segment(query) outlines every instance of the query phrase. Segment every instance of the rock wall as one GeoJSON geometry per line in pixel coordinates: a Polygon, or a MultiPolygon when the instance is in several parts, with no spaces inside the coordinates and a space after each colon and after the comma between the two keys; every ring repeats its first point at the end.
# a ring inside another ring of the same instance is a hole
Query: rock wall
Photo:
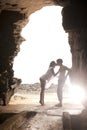
{"type": "Polygon", "coordinates": [[[71,50],[72,56],[72,75],[71,79],[73,83],[81,86],[85,88],[85,92],[87,93],[87,84],[86,86],[87,82],[87,14],[86,16],[87,10],[86,5],[83,1],[82,3],[78,2],[79,3],[74,3],[71,5],[63,8],[62,12],[63,20],[63,26],[65,30],[68,34],[68,38],[71,50]]]}

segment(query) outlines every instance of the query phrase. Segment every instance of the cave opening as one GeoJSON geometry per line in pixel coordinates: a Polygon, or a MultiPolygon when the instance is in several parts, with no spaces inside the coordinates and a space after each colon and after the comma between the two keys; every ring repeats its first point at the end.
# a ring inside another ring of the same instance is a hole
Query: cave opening
{"type": "Polygon", "coordinates": [[[64,62],[64,64],[68,66],[69,67],[71,67],[71,55],[70,48],[68,42],[68,34],[66,33],[65,32],[62,26],[62,17],[61,13],[62,7],[56,6],[46,6],[39,10],[29,16],[29,23],[22,29],[22,33],[20,34],[27,40],[22,43],[20,51],[17,57],[15,58],[14,63],[14,75],[21,78],[23,83],[34,83],[39,82],[39,77],[46,72],[47,69],[51,60],[55,60],[59,58],[62,58],[64,62]]]}
{"type": "MultiPolygon", "coordinates": [[[[14,64],[14,71],[15,77],[20,77],[22,80],[22,84],[34,84],[39,83],[39,77],[46,72],[47,69],[51,60],[55,60],[59,58],[62,58],[64,62],[64,64],[71,68],[72,64],[71,61],[72,59],[70,49],[68,41],[68,35],[64,30],[62,26],[62,14],[61,16],[62,7],[56,6],[46,6],[30,15],[29,18],[29,22],[22,30],[21,35],[27,40],[23,42],[21,46],[21,49],[18,55],[15,59],[14,64]]],[[[77,87],[77,91],[76,90],[75,87],[69,87],[71,86],[69,78],[68,77],[66,82],[67,88],[64,89],[65,93],[65,97],[67,95],[70,96],[71,100],[70,102],[78,103],[81,96],[82,98],[84,94],[81,92],[84,90],[82,90],[77,87]],[[78,99],[76,100],[77,93],[78,91],[78,99]],[[72,97],[74,96],[75,98],[72,97]]],[[[47,87],[49,88],[49,86],[52,82],[53,83],[57,85],[57,78],[56,76],[47,87]]],[[[55,96],[54,99],[55,100],[56,100],[55,96]]],[[[56,94],[56,89],[55,92],[56,94]]]]}
{"type": "MultiPolygon", "coordinates": [[[[31,26],[34,26],[34,32],[31,27],[29,29],[28,27],[29,32],[27,31],[26,31],[27,33],[22,36],[25,37],[27,42],[24,42],[21,46],[21,50],[18,56],[15,58],[14,69],[15,73],[15,77],[19,77],[22,79],[23,83],[29,84],[38,82],[39,76],[42,75],[48,67],[50,60],[55,60],[60,57],[64,59],[64,64],[71,66],[71,65],[67,60],[68,57],[68,61],[70,57],[70,63],[71,61],[71,56],[68,43],[68,37],[66,33],[65,33],[63,29],[63,32],[57,32],[59,29],[60,27],[56,26],[56,30],[57,34],[53,31],[52,24],[51,25],[49,29],[48,26],[53,18],[54,14],[53,16],[50,9],[50,14],[52,19],[49,21],[47,26],[43,24],[42,23],[43,20],[41,16],[40,20],[41,19],[42,21],[39,20],[39,19],[38,16],[34,22],[36,23],[37,18],[38,20],[39,26],[37,23],[36,29],[34,25],[31,26]],[[44,27],[45,31],[42,31],[42,26],[44,27]],[[40,66],[37,64],[40,60],[40,66]],[[29,56],[34,56],[31,58],[31,61],[29,56]],[[31,71],[31,73],[29,72],[28,71],[29,68],[31,71]],[[67,55],[67,53],[69,50],[69,55],[67,55]],[[64,38],[63,33],[66,35],[64,38]],[[53,54],[57,51],[56,55],[53,54]],[[51,40],[47,40],[48,37],[51,40]],[[34,44],[32,40],[32,38],[34,40],[34,44]],[[44,61],[44,57],[42,56],[45,56],[45,60],[44,61]],[[32,68],[31,70],[30,65],[30,63],[32,68]],[[28,38],[26,38],[26,34],[28,37],[28,38]],[[16,60],[19,62],[17,64],[16,60]],[[36,37],[34,37],[34,34],[35,34],[36,37]],[[67,44],[67,47],[64,46],[67,44]],[[37,72],[39,71],[40,72],[39,74],[37,72]],[[38,41],[40,41],[39,43],[38,45],[38,41]],[[66,52],[65,49],[66,48],[67,48],[66,52]],[[40,55],[43,53],[44,55],[40,55]],[[32,62],[33,60],[33,64],[31,64],[32,62]],[[22,66],[22,70],[21,68],[20,66],[22,66]],[[38,74],[38,77],[37,75],[36,75],[34,74],[38,74]],[[50,30],[50,32],[47,31],[50,30]],[[22,58],[23,60],[23,61],[21,60],[22,58]],[[29,63],[27,62],[28,60],[29,62],[29,63]],[[36,69],[38,71],[35,71],[36,69]],[[60,40],[62,39],[63,41],[60,40]],[[39,57],[40,59],[37,58],[39,57]],[[23,75],[24,77],[21,76],[23,75]],[[32,78],[34,77],[35,79],[32,78]],[[51,29],[52,27],[52,31],[51,29]],[[38,32],[39,30],[39,34],[38,32]],[[32,33],[33,35],[31,35],[32,33]],[[26,39],[28,39],[29,38],[29,40],[26,39]],[[66,39],[66,43],[65,41],[66,39]],[[50,47],[51,45],[51,49],[50,47]],[[64,48],[62,48],[63,46],[64,48]],[[27,47],[27,51],[26,49],[27,47]],[[32,49],[32,53],[31,51],[32,49]],[[17,58],[19,59],[15,59],[17,58]],[[25,66],[24,64],[25,62],[25,66]],[[28,64],[28,68],[27,66],[28,64]],[[44,65],[44,69],[43,67],[44,65]],[[29,76],[30,74],[30,78],[29,76]],[[27,78],[28,76],[28,80],[27,78]],[[41,24],[41,27],[40,25],[41,24]],[[58,30],[57,29],[58,27],[58,30]],[[43,32],[45,33],[42,33],[43,32]],[[56,35],[53,35],[54,34],[56,35]],[[61,34],[63,35],[60,35],[61,34]],[[51,55],[52,54],[54,55],[51,55]],[[63,54],[65,55],[62,55],[63,54]],[[18,68],[15,68],[16,67],[18,68]],[[34,69],[35,67],[35,70],[34,69]]],[[[57,117],[57,125],[60,120],[58,121],[59,116],[61,116],[63,111],[61,111],[67,108],[68,111],[72,113],[76,113],[80,112],[83,108],[77,104],[74,104],[74,110],[73,107],[73,102],[70,101],[71,104],[67,104],[66,98],[64,104],[63,109],[58,109],[53,106],[57,101],[56,96],[55,98],[55,93],[52,92],[50,95],[49,92],[47,96],[46,97],[46,106],[42,108],[39,104],[38,106],[39,93],[38,92],[33,93],[38,95],[33,95],[30,89],[26,89],[26,93],[25,90],[26,86],[25,85],[24,92],[25,92],[26,96],[22,93],[18,95],[18,93],[12,97],[12,98],[9,104],[10,107],[6,106],[7,111],[13,110],[19,112],[25,110],[32,110],[40,112],[39,114],[42,114],[42,116],[46,121],[47,123],[48,125],[48,117],[47,120],[46,119],[47,114],[49,118],[51,115],[53,119],[55,118],[53,117],[57,117]],[[46,114],[45,119],[43,115],[45,112],[46,114]],[[46,111],[46,112],[43,111],[47,110],[46,111]],[[13,99],[14,97],[14,101],[13,99]],[[51,106],[50,104],[51,102],[51,106]],[[29,92],[31,93],[28,93],[29,92]]],[[[29,27],[31,22],[32,17],[33,13],[29,18],[29,27]]],[[[60,25],[58,22],[59,19],[56,20],[57,25],[60,25]]],[[[39,117],[39,121],[42,122],[44,125],[43,121],[42,119],[41,121],[39,117]]],[[[26,130],[29,127],[32,127],[28,125],[28,127],[26,126],[26,130]]],[[[44,15],[40,14],[43,16],[45,16],[45,15],[47,11],[44,14],[44,15]]],[[[60,24],[62,25],[62,19],[61,20],[60,24]]],[[[38,129],[37,125],[37,123],[35,127],[38,129]]],[[[52,120],[52,123],[51,123],[52,125],[54,121],[52,120]]],[[[23,127],[25,130],[25,125],[23,127]]],[[[57,126],[58,128],[54,128],[56,129],[60,128],[57,126]]],[[[47,20],[47,17],[44,19],[47,20]]],[[[73,91],[74,93],[75,95],[75,91],[73,91]]],[[[51,126],[50,124],[49,122],[49,126],[51,126]]],[[[41,124],[40,123],[36,122],[39,124],[41,124]]],[[[61,28],[63,27],[61,25],[61,28]]],[[[22,29],[25,30],[27,30],[26,29],[22,29]]],[[[53,125],[56,126],[56,124],[53,125]]],[[[36,13],[39,11],[35,12],[36,13]]],[[[58,13],[57,16],[58,18],[58,13]]],[[[42,126],[43,129],[43,124],[42,126]]],[[[33,124],[35,124],[34,122],[33,124]]],[[[61,10],[60,11],[61,13],[61,10]]],[[[46,22],[47,24],[47,21],[46,22]]],[[[74,100],[75,102],[75,99],[74,100]]],[[[50,119],[49,120],[50,122],[50,119]]],[[[30,122],[29,123],[30,125],[30,122]]],[[[53,127],[52,128],[53,130],[53,127]]]]}

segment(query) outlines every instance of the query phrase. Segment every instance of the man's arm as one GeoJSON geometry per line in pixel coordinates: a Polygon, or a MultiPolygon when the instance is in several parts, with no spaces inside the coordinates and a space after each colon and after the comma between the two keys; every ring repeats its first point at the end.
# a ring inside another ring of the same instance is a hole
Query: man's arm
{"type": "Polygon", "coordinates": [[[66,78],[68,76],[71,70],[70,68],[66,67],[67,72],[68,71],[66,75],[66,78]]]}

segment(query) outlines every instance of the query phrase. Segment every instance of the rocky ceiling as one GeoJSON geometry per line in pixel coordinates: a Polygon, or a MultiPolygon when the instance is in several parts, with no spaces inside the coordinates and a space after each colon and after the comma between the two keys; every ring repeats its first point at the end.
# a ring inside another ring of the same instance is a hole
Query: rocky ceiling
{"type": "Polygon", "coordinates": [[[41,8],[44,6],[52,5],[56,3],[55,1],[51,0],[1,0],[0,3],[0,9],[3,10],[17,11],[21,13],[25,13],[27,15],[28,13],[28,15],[41,8]]]}
{"type": "Polygon", "coordinates": [[[8,10],[19,11],[23,13],[27,13],[26,12],[30,13],[31,11],[31,13],[37,9],[42,7],[45,6],[51,5],[55,4],[63,6],[67,4],[65,3],[69,3],[66,1],[70,1],[68,0],[0,0],[0,9],[3,10],[8,10]]]}

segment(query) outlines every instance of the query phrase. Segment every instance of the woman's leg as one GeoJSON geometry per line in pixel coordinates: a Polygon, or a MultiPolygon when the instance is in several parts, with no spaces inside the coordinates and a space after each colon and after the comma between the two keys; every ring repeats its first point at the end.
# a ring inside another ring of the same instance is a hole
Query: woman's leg
{"type": "Polygon", "coordinates": [[[45,81],[41,79],[40,80],[41,89],[40,96],[40,104],[43,105],[44,105],[44,94],[46,81],[45,81]]]}

